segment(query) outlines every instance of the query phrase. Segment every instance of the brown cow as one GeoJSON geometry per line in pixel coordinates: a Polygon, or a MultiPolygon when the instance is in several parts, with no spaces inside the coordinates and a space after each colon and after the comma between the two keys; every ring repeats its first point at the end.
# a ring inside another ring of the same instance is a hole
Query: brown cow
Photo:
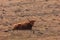
{"type": "Polygon", "coordinates": [[[30,20],[32,21],[27,21],[19,23],[14,26],[13,30],[31,30],[33,25],[34,25],[35,20],[30,20]]]}

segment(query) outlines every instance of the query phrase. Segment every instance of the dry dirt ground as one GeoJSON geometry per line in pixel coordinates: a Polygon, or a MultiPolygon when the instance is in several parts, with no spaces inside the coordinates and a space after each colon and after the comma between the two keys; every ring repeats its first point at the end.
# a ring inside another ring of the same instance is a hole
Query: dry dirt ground
{"type": "Polygon", "coordinates": [[[0,0],[0,40],[60,40],[60,0],[0,0]],[[33,26],[32,25],[32,30],[12,30],[13,27],[14,29],[14,24],[16,24],[20,23],[24,21],[33,20],[31,19],[36,20],[33,26]],[[9,30],[11,31],[6,31],[9,30]]]}

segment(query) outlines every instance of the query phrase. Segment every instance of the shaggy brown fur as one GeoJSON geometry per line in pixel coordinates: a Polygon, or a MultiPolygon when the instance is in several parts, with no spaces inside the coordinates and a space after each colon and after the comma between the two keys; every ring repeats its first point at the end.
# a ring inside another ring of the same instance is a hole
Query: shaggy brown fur
{"type": "Polygon", "coordinates": [[[12,29],[15,30],[31,30],[33,25],[34,25],[35,20],[30,20],[32,21],[24,22],[14,25],[16,26],[12,29]]]}

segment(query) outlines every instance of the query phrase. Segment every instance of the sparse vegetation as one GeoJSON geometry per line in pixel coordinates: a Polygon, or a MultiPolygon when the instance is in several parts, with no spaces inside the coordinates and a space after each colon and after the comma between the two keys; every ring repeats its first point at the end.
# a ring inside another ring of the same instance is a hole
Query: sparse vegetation
{"type": "Polygon", "coordinates": [[[58,0],[0,0],[0,40],[60,40],[60,1],[58,0]],[[33,19],[35,20],[32,20],[33,19]]]}

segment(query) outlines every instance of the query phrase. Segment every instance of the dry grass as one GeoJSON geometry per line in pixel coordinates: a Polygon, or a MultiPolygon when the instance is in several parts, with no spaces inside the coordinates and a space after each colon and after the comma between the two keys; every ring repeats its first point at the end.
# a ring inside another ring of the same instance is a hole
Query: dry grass
{"type": "Polygon", "coordinates": [[[0,40],[60,40],[60,1],[58,0],[0,0],[0,40]],[[27,20],[29,19],[30,20],[34,19],[35,20],[36,20],[33,26],[32,25],[32,30],[11,30],[15,27],[19,28],[21,25],[22,25],[22,26],[27,24],[31,22],[27,20]],[[19,27],[18,24],[20,25],[19,27]],[[11,31],[6,31],[9,30],[11,31]],[[17,26],[15,26],[16,24],[17,26]]]}

